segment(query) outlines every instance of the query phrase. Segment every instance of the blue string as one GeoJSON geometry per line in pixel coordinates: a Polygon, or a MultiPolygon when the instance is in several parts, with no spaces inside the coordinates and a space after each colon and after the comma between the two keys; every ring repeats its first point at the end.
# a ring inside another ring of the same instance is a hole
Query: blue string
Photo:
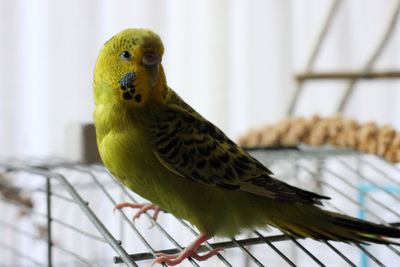
{"type": "MultiPolygon", "coordinates": [[[[363,183],[358,185],[359,190],[358,195],[358,201],[360,205],[360,206],[364,206],[365,202],[365,200],[363,192],[366,193],[379,190],[380,189],[371,184],[367,183],[363,183]]],[[[360,266],[364,267],[368,267],[368,258],[366,254],[362,251],[360,253],[361,258],[360,259],[360,266]]],[[[391,193],[398,193],[400,192],[400,188],[399,187],[391,186],[382,186],[382,187],[386,192],[391,193]]],[[[364,210],[360,207],[359,206],[358,213],[358,218],[365,220],[365,214],[364,210]]],[[[364,248],[367,249],[367,246],[363,245],[360,245],[364,248]]]]}

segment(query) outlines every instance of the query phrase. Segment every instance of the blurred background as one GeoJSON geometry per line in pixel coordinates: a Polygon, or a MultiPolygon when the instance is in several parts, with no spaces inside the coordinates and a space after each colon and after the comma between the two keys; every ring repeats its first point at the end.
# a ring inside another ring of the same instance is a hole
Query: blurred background
{"type": "MultiPolygon", "coordinates": [[[[160,34],[166,48],[163,64],[165,68],[169,85],[202,114],[220,127],[230,136],[235,139],[250,127],[266,123],[273,123],[284,116],[295,87],[294,74],[303,71],[313,43],[331,1],[308,0],[286,1],[246,0],[194,1],[180,0],[118,1],[72,0],[58,1],[0,0],[0,154],[19,156],[45,156],[49,155],[68,156],[66,148],[74,145],[66,135],[69,125],[81,122],[91,122],[93,109],[92,78],[97,55],[104,42],[125,28],[134,27],[150,28],[160,34]]],[[[341,4],[313,68],[322,71],[336,71],[359,70],[371,54],[381,33],[393,5],[394,0],[344,0],[341,4]]],[[[398,129],[400,125],[400,99],[399,82],[395,80],[375,80],[359,83],[344,113],[361,121],[376,120],[378,124],[391,123],[398,129]]],[[[323,115],[334,115],[339,96],[344,90],[347,81],[308,81],[294,114],[309,116],[316,112],[323,115]]],[[[373,68],[379,70],[400,69],[400,35],[397,27],[383,52],[378,58],[373,68]]]]}
{"type": "MultiPolygon", "coordinates": [[[[111,1],[85,0],[35,0],[0,0],[0,156],[26,158],[55,156],[75,159],[80,143],[73,137],[77,124],[91,123],[94,106],[92,87],[93,71],[98,53],[105,41],[122,30],[131,27],[151,28],[160,35],[166,48],[163,63],[169,85],[203,115],[235,139],[252,127],[276,122],[285,116],[296,88],[295,73],[305,73],[312,49],[332,1],[308,0],[205,0],[201,1],[189,0],[119,0],[111,1]]],[[[342,0],[311,70],[321,72],[361,71],[376,48],[398,1],[390,0],[342,0]]],[[[131,253],[145,248],[133,236],[130,228],[111,212],[113,205],[99,189],[102,184],[108,189],[115,200],[126,201],[129,194],[114,183],[105,171],[98,166],[60,167],[68,179],[90,203],[90,207],[103,222],[119,236],[131,253]],[[91,180],[97,176],[101,182],[94,185],[91,180]]],[[[17,226],[25,231],[46,232],[46,216],[36,220],[31,210],[45,213],[46,205],[43,175],[37,179],[31,174],[19,176],[12,174],[8,180],[32,193],[32,200],[21,199],[33,218],[22,217],[14,206],[7,204],[0,206],[0,210],[9,228],[0,227],[0,239],[35,257],[39,262],[45,262],[47,244],[27,241],[8,229],[17,226]]],[[[389,123],[400,130],[400,80],[392,79],[359,80],[343,114],[361,122],[376,121],[379,126],[389,123]]],[[[66,222],[91,233],[99,233],[72,201],[64,202],[69,195],[60,184],[54,182],[54,190],[52,210],[54,222],[58,221],[52,233],[56,244],[62,244],[84,257],[97,259],[109,267],[115,254],[106,243],[102,249],[91,239],[83,243],[59,225],[66,222]]],[[[294,115],[309,117],[315,113],[325,116],[335,115],[342,94],[348,85],[348,80],[305,81],[294,115]]],[[[386,45],[372,66],[375,71],[400,71],[400,27],[395,27],[386,45]]],[[[182,227],[169,215],[162,215],[160,221],[185,246],[194,237],[183,233],[182,227]]],[[[148,231],[149,220],[140,220],[135,224],[157,244],[156,249],[171,247],[159,232],[148,231]]],[[[30,266],[16,253],[1,256],[0,266],[30,266]]],[[[335,194],[335,203],[353,216],[360,210],[358,206],[350,206],[335,194]]],[[[288,245],[282,244],[281,248],[287,254],[293,254],[303,266],[311,266],[288,245]]],[[[241,250],[237,249],[226,253],[247,267],[241,250]]],[[[342,250],[351,253],[357,261],[360,253],[355,247],[339,245],[342,250]]],[[[282,178],[289,177],[293,164],[289,164],[280,175],[278,167],[272,169],[282,178]]],[[[346,173],[346,179],[358,182],[359,174],[358,170],[350,175],[346,173]]],[[[316,242],[312,246],[322,257],[321,243],[316,242]]],[[[261,247],[259,257],[268,257],[274,253],[266,253],[261,247]]],[[[353,188],[349,195],[360,197],[359,192],[353,188]]],[[[65,266],[88,266],[84,264],[71,265],[67,257],[65,266]]],[[[267,258],[266,262],[276,266],[280,265],[267,258]]],[[[295,185],[310,185],[300,180],[295,185]]],[[[222,266],[207,263],[201,266],[222,266]]],[[[379,216],[385,215],[378,206],[379,216]]],[[[65,258],[53,256],[59,262],[65,258]]],[[[399,220],[396,216],[388,221],[399,220]]],[[[336,186],[342,190],[341,183],[336,186]]],[[[134,211],[128,211],[130,217],[134,211]]]]}

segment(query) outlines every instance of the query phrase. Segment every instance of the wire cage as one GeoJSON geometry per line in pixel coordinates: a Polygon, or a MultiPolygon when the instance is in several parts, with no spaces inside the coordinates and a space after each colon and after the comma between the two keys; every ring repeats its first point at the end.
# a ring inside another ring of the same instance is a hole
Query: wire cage
{"type": "MultiPolygon", "coordinates": [[[[2,159],[0,163],[1,171],[3,175],[0,208],[14,210],[14,215],[0,219],[1,238],[0,243],[1,266],[110,266],[121,263],[130,266],[149,266],[156,252],[172,253],[180,251],[198,234],[197,230],[186,222],[177,218],[173,219],[171,214],[162,214],[156,222],[149,213],[132,223],[133,210],[118,210],[113,214],[113,207],[120,202],[144,202],[141,198],[128,190],[114,179],[102,165],[69,163],[58,160],[22,160],[2,159]],[[6,239],[9,233],[13,234],[14,240],[6,239]],[[7,183],[12,178],[12,185],[7,183]]],[[[271,168],[277,177],[295,185],[332,197],[332,200],[323,202],[326,209],[384,224],[400,225],[400,213],[397,209],[400,201],[400,168],[376,156],[361,154],[353,151],[336,149],[332,147],[314,148],[305,145],[294,149],[274,150],[259,149],[250,151],[252,155],[271,168]]],[[[263,230],[247,233],[232,239],[215,239],[201,247],[200,252],[216,247],[225,247],[225,251],[205,262],[197,262],[192,259],[186,260],[181,266],[333,266],[390,266],[398,266],[400,262],[400,248],[394,245],[353,245],[337,242],[321,242],[308,239],[296,239],[275,229],[263,230]]]]}

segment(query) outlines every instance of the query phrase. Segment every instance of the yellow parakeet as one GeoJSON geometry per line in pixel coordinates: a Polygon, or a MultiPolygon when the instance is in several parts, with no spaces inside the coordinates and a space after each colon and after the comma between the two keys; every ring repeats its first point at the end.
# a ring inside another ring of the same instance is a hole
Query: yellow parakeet
{"type": "MultiPolygon", "coordinates": [[[[137,217],[144,211],[151,208],[161,209],[187,221],[196,226],[201,233],[198,238],[181,253],[173,255],[160,255],[152,264],[164,262],[170,265],[176,265],[187,257],[193,257],[199,260],[204,260],[216,254],[220,248],[201,256],[195,252],[200,244],[212,236],[232,237],[244,230],[250,230],[271,225],[291,235],[322,240],[333,240],[354,243],[386,243],[391,242],[380,237],[400,238],[400,230],[323,210],[319,206],[320,200],[329,198],[290,185],[272,177],[272,172],[234,143],[218,128],[200,115],[180,98],[167,84],[163,67],[161,63],[164,47],[158,35],[147,29],[127,29],[108,40],[101,50],[96,64],[93,83],[94,87],[95,106],[94,116],[99,152],[105,165],[116,178],[130,189],[153,203],[133,206],[142,208],[137,217]]],[[[117,208],[129,206],[129,204],[121,204],[117,208]]]]}

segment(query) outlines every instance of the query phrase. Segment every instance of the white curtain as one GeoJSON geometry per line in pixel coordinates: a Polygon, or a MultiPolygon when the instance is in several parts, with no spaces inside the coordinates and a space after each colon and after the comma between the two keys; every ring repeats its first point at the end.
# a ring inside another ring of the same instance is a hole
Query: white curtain
{"type": "MultiPolygon", "coordinates": [[[[150,27],[160,34],[165,44],[166,52],[163,60],[169,84],[189,103],[234,138],[252,126],[274,122],[283,116],[294,88],[293,74],[304,69],[307,58],[330,1],[306,0],[298,1],[248,0],[191,1],[183,0],[165,1],[159,0],[141,1],[137,0],[101,1],[0,0],[0,153],[4,155],[65,155],[66,148],[75,145],[68,142],[65,132],[67,125],[76,122],[91,122],[93,105],[91,83],[95,61],[102,44],[113,35],[128,27],[150,27]]],[[[365,0],[345,1],[341,5],[315,65],[317,70],[356,70],[362,66],[374,47],[385,23],[393,2],[388,0],[365,0]]],[[[382,81],[359,82],[346,114],[362,120],[375,120],[379,123],[393,123],[399,126],[399,104],[398,81],[382,81]]],[[[297,113],[307,115],[317,112],[326,115],[334,113],[339,95],[345,86],[345,82],[309,82],[301,98],[297,113]]],[[[377,61],[376,69],[399,69],[399,33],[396,29],[387,47],[377,61]]]]}

